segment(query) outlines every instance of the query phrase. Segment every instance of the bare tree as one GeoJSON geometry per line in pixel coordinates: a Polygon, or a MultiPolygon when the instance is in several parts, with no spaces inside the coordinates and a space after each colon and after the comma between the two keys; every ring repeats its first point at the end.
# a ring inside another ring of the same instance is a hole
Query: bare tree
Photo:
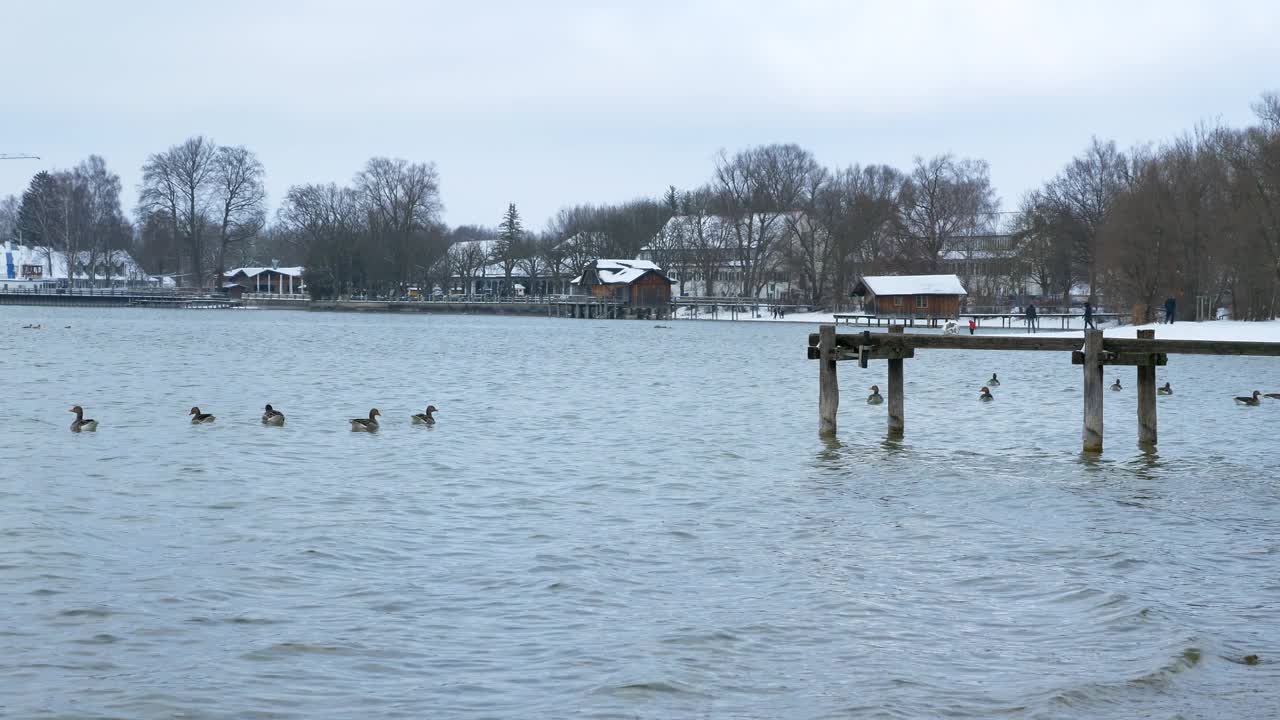
{"type": "Polygon", "coordinates": [[[279,211],[279,220],[289,231],[305,264],[305,280],[312,297],[323,298],[349,296],[357,285],[364,285],[364,279],[358,258],[366,236],[365,218],[359,192],[330,183],[325,185],[303,185],[290,188],[279,211]]]}
{"type": "Polygon", "coordinates": [[[828,281],[836,260],[836,239],[831,230],[838,217],[836,204],[831,202],[832,189],[828,172],[815,163],[808,168],[803,178],[798,201],[799,211],[783,214],[786,237],[784,241],[784,253],[788,256],[808,293],[809,304],[817,305],[828,299],[828,281]]]}
{"type": "Polygon", "coordinates": [[[914,167],[903,183],[899,196],[899,252],[911,270],[933,273],[940,271],[944,253],[952,243],[963,237],[988,230],[999,206],[989,178],[989,168],[984,160],[958,159],[948,153],[926,160],[917,156],[914,167]]]}
{"type": "Polygon", "coordinates": [[[716,165],[714,180],[721,205],[721,213],[728,221],[741,275],[741,293],[752,296],[759,292],[775,270],[776,257],[782,237],[782,216],[797,209],[800,203],[805,180],[818,166],[809,153],[796,145],[766,145],[739,152],[731,158],[722,151],[716,165]]]}
{"type": "Polygon", "coordinates": [[[1044,197],[1083,230],[1076,251],[1077,259],[1090,286],[1090,298],[1095,299],[1099,269],[1097,260],[1099,231],[1106,221],[1116,197],[1130,182],[1130,172],[1128,160],[1124,154],[1118,151],[1113,141],[1103,142],[1094,137],[1083,154],[1072,160],[1060,174],[1046,185],[1043,192],[1044,197]]]}
{"type": "Polygon", "coordinates": [[[143,167],[143,180],[139,208],[141,214],[163,212],[169,216],[175,238],[180,238],[187,251],[191,278],[196,286],[203,286],[209,279],[205,273],[207,257],[206,228],[209,222],[209,196],[215,177],[216,145],[202,136],[195,136],[161,153],[150,155],[143,167]]]}
{"type": "Polygon", "coordinates": [[[439,214],[443,208],[439,196],[438,176],[434,163],[411,163],[404,159],[372,158],[356,177],[356,188],[360,194],[372,243],[377,252],[370,260],[376,261],[384,292],[394,285],[400,290],[417,277],[423,277],[428,270],[445,252],[445,242],[439,228],[439,214]]]}
{"type": "Polygon", "coordinates": [[[228,247],[242,246],[261,231],[265,223],[265,190],[263,182],[265,171],[256,155],[242,146],[217,148],[213,157],[212,200],[218,226],[218,240],[216,266],[216,275],[220,280],[225,270],[228,247]]]}

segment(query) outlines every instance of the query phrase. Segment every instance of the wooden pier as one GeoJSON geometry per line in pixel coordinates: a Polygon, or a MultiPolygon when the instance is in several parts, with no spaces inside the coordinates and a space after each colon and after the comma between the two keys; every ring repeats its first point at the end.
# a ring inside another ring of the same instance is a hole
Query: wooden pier
{"type": "Polygon", "coordinates": [[[92,289],[70,289],[61,291],[53,290],[35,292],[23,291],[0,291],[0,304],[81,307],[141,307],[197,309],[226,309],[239,306],[241,302],[222,296],[198,295],[185,293],[118,290],[118,291],[92,289]]]}
{"type": "Polygon", "coordinates": [[[1156,339],[1154,330],[1139,330],[1137,338],[1105,338],[1101,330],[1086,330],[1082,338],[962,335],[906,334],[902,326],[890,326],[888,333],[863,332],[837,335],[835,325],[822,325],[819,333],[809,335],[808,359],[819,360],[819,433],[827,437],[836,433],[839,398],[837,362],[855,360],[861,368],[867,368],[871,359],[888,361],[887,400],[889,437],[901,437],[905,432],[904,361],[913,358],[916,350],[1050,351],[1069,353],[1073,364],[1082,366],[1083,419],[1082,449],[1093,454],[1103,449],[1104,368],[1108,366],[1134,366],[1137,371],[1138,399],[1138,438],[1141,445],[1154,446],[1158,441],[1155,367],[1166,365],[1170,354],[1182,354],[1280,357],[1280,343],[1156,339]]]}
{"type": "MultiPolygon", "coordinates": [[[[1025,314],[1016,313],[993,313],[962,312],[956,317],[939,317],[907,314],[881,315],[862,313],[835,313],[833,317],[837,324],[873,327],[891,327],[895,325],[939,327],[951,318],[960,322],[968,318],[973,319],[976,326],[981,327],[983,319],[1000,320],[1001,328],[1013,328],[1015,322],[1026,320],[1025,314]]],[[[1068,330],[1073,320],[1077,319],[1083,322],[1084,315],[1075,313],[1044,313],[1036,315],[1037,329],[1041,320],[1057,320],[1061,330],[1068,330]]],[[[1091,318],[1096,322],[1103,322],[1120,320],[1129,316],[1121,313],[1105,312],[1094,312],[1091,318]]]]}

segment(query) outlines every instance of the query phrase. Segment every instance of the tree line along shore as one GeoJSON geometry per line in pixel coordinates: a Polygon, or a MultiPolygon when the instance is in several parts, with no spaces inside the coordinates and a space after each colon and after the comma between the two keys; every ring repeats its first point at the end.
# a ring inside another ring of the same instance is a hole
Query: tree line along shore
{"type": "Polygon", "coordinates": [[[189,286],[214,287],[229,267],[279,264],[305,266],[305,286],[314,299],[332,299],[362,293],[396,298],[412,287],[473,294],[478,277],[490,278],[489,293],[556,292],[597,258],[646,258],[666,269],[682,295],[766,298],[835,311],[850,307],[849,289],[864,275],[956,272],[964,281],[972,303],[998,305],[1035,297],[1066,306],[1086,296],[1098,304],[1152,318],[1165,297],[1177,297],[1183,306],[1229,307],[1233,319],[1272,319],[1280,308],[1280,95],[1265,92],[1254,106],[1256,121],[1242,128],[1203,124],[1177,137],[1126,149],[1097,137],[1041,186],[1003,207],[984,160],[952,154],[918,158],[907,168],[871,163],[828,167],[798,144],[769,144],[718,154],[705,184],[612,204],[568,204],[540,230],[526,229],[515,202],[496,203],[495,226],[447,226],[443,221],[442,181],[434,163],[381,157],[370,159],[348,184],[297,184],[280,199],[267,198],[264,166],[252,149],[195,136],[143,159],[141,185],[127,212],[119,177],[95,154],[70,169],[37,171],[23,192],[0,198],[0,240],[57,251],[93,272],[125,250],[149,273],[189,286]]]}

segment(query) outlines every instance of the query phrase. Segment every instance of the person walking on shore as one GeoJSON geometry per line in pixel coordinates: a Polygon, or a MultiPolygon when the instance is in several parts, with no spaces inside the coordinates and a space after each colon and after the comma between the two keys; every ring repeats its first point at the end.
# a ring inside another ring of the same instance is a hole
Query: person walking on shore
{"type": "Polygon", "coordinates": [[[1084,321],[1085,329],[1092,328],[1097,329],[1093,317],[1093,307],[1090,301],[1086,301],[1084,307],[1084,321]]]}
{"type": "Polygon", "coordinates": [[[1173,296],[1169,296],[1165,301],[1164,305],[1165,313],[1165,321],[1169,324],[1173,324],[1176,317],[1176,301],[1173,296]]]}

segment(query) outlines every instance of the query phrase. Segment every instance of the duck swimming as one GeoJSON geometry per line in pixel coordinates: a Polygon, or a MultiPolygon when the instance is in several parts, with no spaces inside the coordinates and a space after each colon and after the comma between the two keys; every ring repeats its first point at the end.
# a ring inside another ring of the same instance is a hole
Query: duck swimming
{"type": "Polygon", "coordinates": [[[1255,390],[1250,397],[1241,397],[1239,396],[1234,399],[1237,404],[1248,406],[1256,406],[1260,405],[1260,399],[1261,394],[1260,391],[1255,390]]]}
{"type": "Polygon", "coordinates": [[[424,412],[412,416],[412,424],[435,425],[435,420],[432,414],[439,411],[434,405],[428,405],[424,412]]]}
{"type": "Polygon", "coordinates": [[[979,400],[983,402],[990,402],[994,400],[994,398],[990,391],[989,387],[985,386],[981,388],[980,393],[979,400]]]}
{"type": "Polygon", "coordinates": [[[871,392],[866,401],[868,405],[878,405],[883,403],[883,397],[880,393],[879,389],[877,385],[874,385],[870,387],[871,392]]]}
{"type": "Polygon", "coordinates": [[[191,419],[191,424],[203,424],[215,422],[215,416],[200,411],[199,407],[193,406],[189,412],[191,419]]]}
{"type": "Polygon", "coordinates": [[[1172,395],[1173,393],[1170,383],[1166,382],[1165,384],[1157,389],[1157,395],[1172,395]]]}
{"type": "Polygon", "coordinates": [[[376,432],[379,428],[379,424],[377,418],[381,413],[375,408],[370,410],[368,418],[355,418],[349,420],[352,432],[376,432]]]}
{"type": "Polygon", "coordinates": [[[1280,393],[1268,393],[1263,396],[1267,398],[1280,400],[1280,393]]]}
{"type": "Polygon", "coordinates": [[[1120,391],[1123,389],[1120,382],[1118,377],[1113,384],[1109,387],[1113,391],[1120,391]]]}
{"type": "Polygon", "coordinates": [[[285,419],[283,413],[274,409],[271,404],[266,404],[261,420],[262,424],[270,426],[283,426],[285,419]]]}
{"type": "Polygon", "coordinates": [[[81,406],[77,405],[71,408],[70,411],[76,414],[76,419],[71,423],[70,430],[76,434],[83,431],[91,432],[95,432],[99,423],[93,419],[85,419],[83,416],[83,410],[81,406]]]}
{"type": "Polygon", "coordinates": [[[988,380],[986,384],[991,387],[995,387],[1000,386],[1000,382],[997,377],[997,374],[993,372],[992,377],[988,380]]]}

